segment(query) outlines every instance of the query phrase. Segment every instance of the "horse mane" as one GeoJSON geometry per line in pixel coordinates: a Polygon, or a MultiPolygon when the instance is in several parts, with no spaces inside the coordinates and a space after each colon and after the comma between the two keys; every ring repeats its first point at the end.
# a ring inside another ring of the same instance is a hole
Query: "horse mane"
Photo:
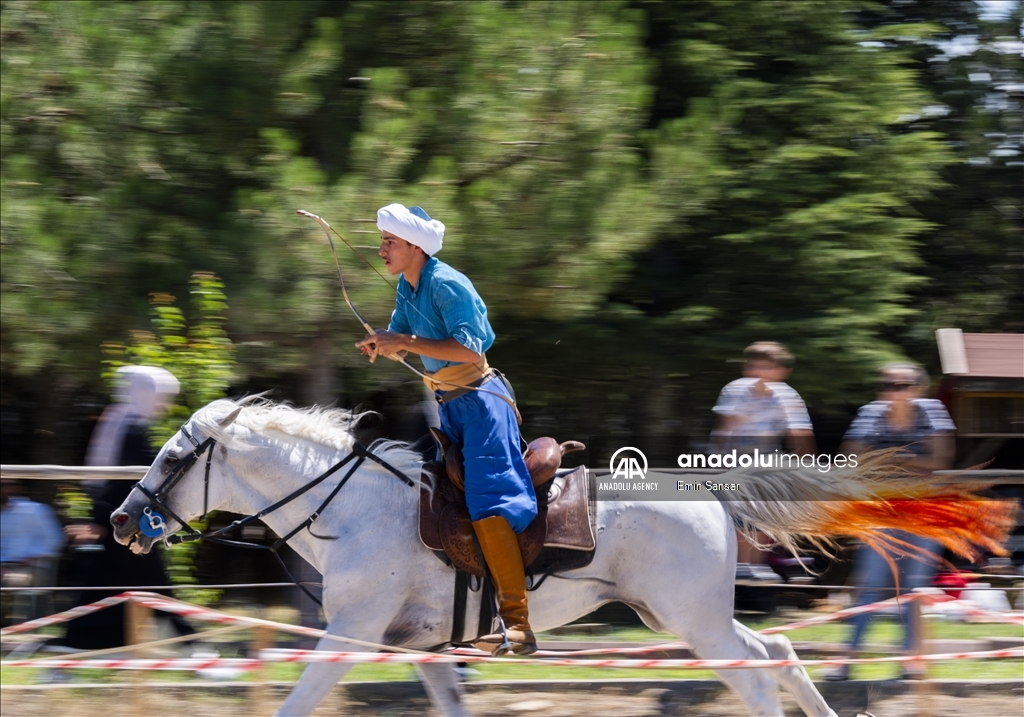
{"type": "MultiPolygon", "coordinates": [[[[235,399],[219,399],[196,412],[193,417],[196,427],[225,446],[244,449],[253,445],[227,427],[221,427],[220,422],[234,411],[241,409],[234,423],[262,435],[273,431],[293,439],[305,441],[338,451],[352,452],[355,442],[352,432],[361,419],[372,412],[355,413],[345,409],[316,406],[302,408],[265,399],[262,393],[235,399]]],[[[420,471],[421,456],[403,442],[382,439],[374,442],[370,447],[374,454],[416,481],[420,471]]],[[[372,461],[366,465],[385,470],[372,461]]]]}
{"type": "Polygon", "coordinates": [[[277,403],[258,394],[236,399],[221,399],[213,402],[195,414],[194,420],[207,434],[212,435],[220,442],[240,448],[246,443],[244,439],[220,426],[220,421],[237,409],[242,409],[234,423],[261,434],[273,431],[338,450],[351,450],[355,441],[351,431],[367,413],[356,413],[343,409],[318,406],[299,408],[286,403],[277,403]]]}

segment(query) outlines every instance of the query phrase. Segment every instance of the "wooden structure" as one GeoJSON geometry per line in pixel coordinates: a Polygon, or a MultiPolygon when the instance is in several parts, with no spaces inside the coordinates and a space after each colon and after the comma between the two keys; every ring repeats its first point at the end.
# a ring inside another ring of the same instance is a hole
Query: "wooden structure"
{"type": "Polygon", "coordinates": [[[1024,334],[987,334],[965,333],[958,329],[940,329],[935,332],[944,375],[938,395],[947,406],[957,428],[957,468],[967,468],[992,460],[993,468],[1024,469],[1024,334]]]}

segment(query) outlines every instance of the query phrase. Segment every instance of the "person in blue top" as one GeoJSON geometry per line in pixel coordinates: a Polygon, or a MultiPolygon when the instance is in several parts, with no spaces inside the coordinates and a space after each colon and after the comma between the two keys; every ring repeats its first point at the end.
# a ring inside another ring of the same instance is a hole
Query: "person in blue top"
{"type": "MultiPolygon", "coordinates": [[[[484,304],[469,278],[433,256],[442,248],[444,225],[419,208],[393,204],[378,210],[377,225],[383,234],[379,252],[390,275],[400,275],[395,306],[388,329],[363,338],[357,345],[374,361],[377,356],[404,358],[407,353],[418,354],[424,362],[426,386],[434,391],[440,407],[441,430],[454,442],[462,444],[466,498],[471,520],[497,593],[499,611],[512,652],[525,655],[536,651],[536,640],[529,624],[524,568],[516,534],[525,530],[538,513],[536,496],[521,452],[517,413],[513,398],[501,377],[488,366],[485,353],[496,340],[484,304]]],[[[505,636],[496,633],[480,638],[478,646],[496,653],[505,636]]]]}
{"type": "MultiPolygon", "coordinates": [[[[881,368],[879,398],[861,407],[846,434],[840,449],[841,453],[859,455],[869,451],[896,449],[891,461],[904,469],[925,474],[951,467],[955,449],[953,438],[956,428],[944,405],[939,400],[923,397],[929,383],[928,375],[920,365],[908,363],[892,363],[881,368]]],[[[909,545],[918,552],[895,557],[897,576],[893,575],[892,564],[883,555],[867,545],[861,546],[855,558],[854,579],[862,589],[856,601],[856,607],[886,598],[886,590],[893,589],[896,576],[901,591],[927,586],[935,572],[941,546],[935,541],[899,531],[890,531],[889,535],[909,545]]],[[[848,649],[854,654],[859,648],[874,613],[863,613],[852,618],[853,629],[848,649]]],[[[917,641],[917,622],[909,620],[905,631],[903,647],[908,653],[917,641]]],[[[849,665],[842,665],[826,674],[824,679],[836,681],[849,679],[849,665]]],[[[908,662],[903,672],[904,679],[916,679],[922,674],[908,662]]]]}

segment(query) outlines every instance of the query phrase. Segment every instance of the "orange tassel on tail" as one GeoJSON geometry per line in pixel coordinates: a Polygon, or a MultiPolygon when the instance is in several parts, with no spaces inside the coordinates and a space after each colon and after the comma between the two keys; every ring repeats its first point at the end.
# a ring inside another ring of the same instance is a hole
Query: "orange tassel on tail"
{"type": "Polygon", "coordinates": [[[730,493],[724,504],[741,531],[753,537],[759,530],[792,552],[800,552],[798,541],[802,538],[827,551],[841,537],[858,538],[888,558],[909,555],[933,561],[939,559],[892,534],[894,530],[934,540],[958,555],[976,562],[985,551],[1006,556],[1005,541],[1016,523],[1017,501],[985,498],[982,494],[991,484],[954,484],[944,478],[916,473],[893,465],[894,449],[863,455],[859,466],[823,474],[807,470],[738,470],[727,473],[723,479],[735,481],[741,488],[730,493]]]}
{"type": "Polygon", "coordinates": [[[909,554],[921,552],[914,546],[880,531],[898,530],[938,542],[956,554],[973,561],[978,560],[984,549],[997,555],[1006,555],[1007,551],[1003,546],[1015,523],[1016,506],[1015,502],[965,498],[946,494],[933,497],[913,499],[904,498],[870,501],[845,501],[828,504],[826,510],[829,516],[820,527],[823,533],[834,536],[843,535],[858,538],[885,553],[909,554]]]}

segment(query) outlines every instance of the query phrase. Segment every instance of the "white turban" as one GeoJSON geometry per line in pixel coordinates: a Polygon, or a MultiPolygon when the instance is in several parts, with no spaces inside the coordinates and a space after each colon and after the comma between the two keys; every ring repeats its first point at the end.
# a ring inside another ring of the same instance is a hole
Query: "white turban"
{"type": "Polygon", "coordinates": [[[417,206],[410,208],[398,203],[394,203],[378,210],[377,217],[377,227],[421,248],[429,257],[441,250],[445,228],[444,224],[437,220],[433,220],[423,209],[417,206]]]}

